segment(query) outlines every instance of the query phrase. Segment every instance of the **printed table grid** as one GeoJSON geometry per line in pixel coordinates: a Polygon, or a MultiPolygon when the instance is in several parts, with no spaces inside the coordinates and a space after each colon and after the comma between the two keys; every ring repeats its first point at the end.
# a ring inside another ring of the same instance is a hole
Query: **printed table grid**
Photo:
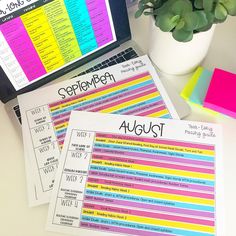
{"type": "Polygon", "coordinates": [[[171,115],[152,77],[148,71],[135,76],[118,81],[80,94],[66,99],[57,101],[26,111],[26,115],[31,135],[32,144],[34,149],[34,154],[37,165],[39,178],[40,178],[42,190],[44,192],[52,189],[54,181],[54,175],[56,171],[58,163],[58,159],[56,158],[59,154],[64,142],[70,115],[72,110],[84,110],[94,112],[98,112],[119,114],[143,116],[167,118],[171,118],[171,115]],[[52,157],[49,164],[46,157],[43,157],[43,152],[35,153],[41,148],[45,146],[52,146],[54,143],[59,145],[54,145],[52,157]],[[45,143],[42,141],[47,135],[52,137],[45,143]],[[38,160],[45,160],[44,165],[40,167],[38,160]],[[39,123],[34,123],[30,124],[31,117],[39,123]],[[46,128],[40,132],[41,127],[46,128]],[[45,135],[41,138],[41,133],[45,135]],[[34,111],[34,115],[30,114],[34,111]],[[34,118],[38,115],[38,119],[34,118]],[[50,162],[52,166],[50,169],[50,162]],[[37,111],[41,109],[38,113],[37,111]]]}
{"type": "MultiPolygon", "coordinates": [[[[164,236],[175,235],[201,235],[203,236],[214,235],[215,229],[215,169],[214,162],[215,150],[214,146],[161,139],[145,138],[135,137],[128,135],[122,135],[102,133],[98,132],[92,142],[93,149],[89,166],[87,180],[85,184],[83,203],[79,217],[79,227],[83,228],[116,233],[135,235],[160,235],[164,236]],[[168,155],[164,156],[163,149],[168,154],[181,153],[181,156],[177,155],[173,155],[168,159],[168,155]],[[199,162],[194,155],[203,157],[199,162]],[[151,148],[158,149],[152,152],[151,148]],[[161,150],[161,154],[156,153],[161,150]],[[179,163],[177,159],[182,159],[179,163]],[[167,179],[163,179],[164,175],[167,179]]],[[[70,161],[66,158],[65,163],[70,161]]]]}
{"type": "Polygon", "coordinates": [[[50,156],[50,160],[49,162],[49,158],[43,155],[43,153],[47,151],[51,148],[52,149],[55,156],[59,155],[58,141],[57,141],[53,125],[48,106],[46,105],[42,105],[44,106],[37,107],[33,109],[26,111],[26,115],[31,137],[32,144],[34,151],[34,156],[37,167],[37,170],[39,174],[40,181],[41,187],[43,192],[47,192],[51,190],[53,187],[54,179],[54,175],[48,178],[49,173],[53,174],[57,168],[58,166],[58,160],[54,156],[50,156]],[[42,111],[44,118],[42,119],[40,116],[40,120],[38,125],[34,125],[30,123],[29,114],[33,112],[35,113],[37,111],[42,111]],[[37,134],[44,131],[44,126],[47,126],[48,130],[52,130],[50,134],[52,138],[47,141],[43,142],[44,141],[40,141],[40,137],[37,136],[37,134]],[[36,141],[41,144],[37,145],[36,146],[36,141]],[[43,124],[39,123],[41,122],[43,121],[43,124]],[[34,132],[34,135],[31,133],[34,132]]]}

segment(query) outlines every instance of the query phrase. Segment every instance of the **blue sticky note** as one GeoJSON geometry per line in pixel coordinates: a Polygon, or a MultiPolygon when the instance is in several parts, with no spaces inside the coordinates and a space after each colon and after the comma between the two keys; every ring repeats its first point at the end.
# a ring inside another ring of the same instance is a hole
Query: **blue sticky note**
{"type": "Polygon", "coordinates": [[[192,102],[198,104],[202,106],[211,80],[213,74],[214,73],[206,69],[204,69],[200,76],[192,93],[189,99],[192,102]]]}

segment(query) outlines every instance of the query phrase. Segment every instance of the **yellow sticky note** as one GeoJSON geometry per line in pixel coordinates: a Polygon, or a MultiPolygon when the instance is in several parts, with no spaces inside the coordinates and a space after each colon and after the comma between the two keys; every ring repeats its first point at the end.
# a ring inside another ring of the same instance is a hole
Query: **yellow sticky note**
{"type": "Polygon", "coordinates": [[[184,99],[189,100],[190,97],[197,83],[199,78],[201,75],[203,71],[203,68],[202,67],[198,67],[198,68],[194,74],[188,82],[184,88],[181,93],[181,95],[184,99]]]}
{"type": "Polygon", "coordinates": [[[195,106],[196,107],[200,108],[204,111],[205,111],[212,115],[217,116],[219,115],[219,113],[213,110],[203,107],[203,106],[196,103],[194,103],[190,101],[189,101],[191,105],[195,106]]]}

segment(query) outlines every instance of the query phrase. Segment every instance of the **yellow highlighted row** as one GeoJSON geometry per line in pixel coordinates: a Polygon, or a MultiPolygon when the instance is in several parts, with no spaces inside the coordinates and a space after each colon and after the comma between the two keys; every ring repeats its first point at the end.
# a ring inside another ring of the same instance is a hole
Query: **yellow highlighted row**
{"type": "Polygon", "coordinates": [[[151,218],[138,216],[129,215],[103,211],[97,210],[92,210],[84,208],[83,209],[82,214],[84,215],[91,216],[107,218],[117,220],[124,220],[132,222],[140,223],[145,224],[149,224],[157,226],[169,227],[182,229],[198,231],[212,233],[216,232],[214,228],[215,227],[196,224],[181,222],[167,220],[163,220],[155,218],[151,218]]]}
{"type": "Polygon", "coordinates": [[[136,99],[131,100],[121,104],[105,109],[100,111],[100,112],[105,113],[109,113],[125,108],[129,106],[131,106],[138,103],[149,100],[150,99],[156,98],[156,97],[160,96],[160,93],[159,92],[155,92],[150,94],[149,94],[145,96],[140,97],[136,99]]]}
{"type": "Polygon", "coordinates": [[[64,122],[64,123],[58,125],[53,128],[57,131],[58,131],[62,129],[64,129],[68,127],[68,122],[64,122]]]}
{"type": "Polygon", "coordinates": [[[214,180],[214,174],[208,174],[195,172],[179,170],[164,168],[156,167],[152,166],[148,166],[136,164],[131,164],[119,162],[110,161],[93,159],[91,164],[95,164],[99,165],[116,167],[123,168],[128,168],[134,170],[138,170],[152,172],[162,174],[174,175],[179,176],[186,177],[203,179],[208,180],[214,180]]]}
{"type": "Polygon", "coordinates": [[[152,118],[156,117],[159,117],[169,114],[169,111],[166,109],[150,114],[146,116],[149,117],[154,117],[152,118]]]}

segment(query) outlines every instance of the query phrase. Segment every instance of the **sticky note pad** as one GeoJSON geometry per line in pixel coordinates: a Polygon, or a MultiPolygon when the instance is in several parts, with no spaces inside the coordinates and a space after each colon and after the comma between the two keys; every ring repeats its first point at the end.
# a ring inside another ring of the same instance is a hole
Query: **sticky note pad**
{"type": "Polygon", "coordinates": [[[203,71],[203,68],[202,67],[198,67],[198,68],[191,78],[186,85],[181,93],[181,95],[184,99],[189,100],[190,97],[196,85],[199,78],[203,71]]]}
{"type": "Polygon", "coordinates": [[[213,72],[210,71],[206,69],[203,69],[201,74],[197,82],[195,87],[194,88],[190,97],[189,100],[194,103],[202,106],[208,89],[213,73],[213,72]]]}
{"type": "Polygon", "coordinates": [[[236,87],[236,74],[231,73],[224,71],[220,69],[215,69],[211,82],[208,89],[207,94],[204,101],[204,107],[214,110],[233,117],[236,118],[236,91],[235,93],[236,87]]]}

